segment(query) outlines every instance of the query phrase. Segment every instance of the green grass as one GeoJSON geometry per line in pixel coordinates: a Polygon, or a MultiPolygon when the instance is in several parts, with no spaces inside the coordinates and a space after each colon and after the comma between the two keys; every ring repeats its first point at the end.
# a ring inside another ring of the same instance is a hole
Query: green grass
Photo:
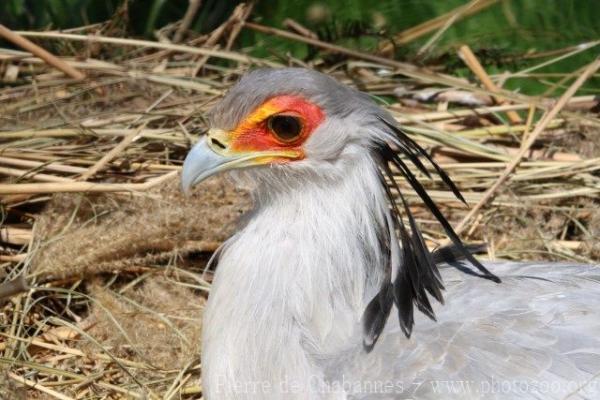
{"type": "MultiPolygon", "coordinates": [[[[476,17],[457,22],[444,34],[436,50],[446,52],[458,42],[465,41],[476,47],[509,48],[513,50],[555,48],[574,43],[600,38],[600,3],[596,0],[502,0],[480,13],[476,17]]],[[[278,26],[286,18],[292,18],[317,31],[334,30],[341,37],[347,36],[351,26],[361,25],[368,31],[386,36],[398,32],[451,10],[467,2],[467,0],[380,0],[344,0],[330,1],[300,0],[286,1],[259,1],[255,9],[255,17],[268,24],[278,26]],[[318,19],[310,17],[319,6],[324,12],[325,18],[318,19]],[[380,17],[384,23],[379,32],[373,27],[373,19],[380,17]]],[[[123,0],[5,0],[0,3],[0,22],[11,27],[23,29],[58,28],[68,28],[105,20],[115,12],[123,0]]],[[[130,27],[134,33],[148,35],[161,27],[182,18],[189,0],[129,0],[130,27]]],[[[225,19],[239,1],[225,0],[205,0],[192,28],[201,31],[209,30],[225,19]]],[[[419,40],[408,47],[419,48],[425,40],[419,40]]],[[[289,42],[281,42],[289,50],[289,42]]]]}
{"type": "Polygon", "coordinates": [[[120,3],[120,0],[3,0],[0,4],[0,22],[14,29],[69,28],[106,20],[114,13],[120,3]]]}
{"type": "MultiPolygon", "coordinates": [[[[545,60],[525,60],[520,55],[532,51],[548,51],[600,39],[600,0],[501,0],[476,15],[454,23],[425,55],[418,58],[414,56],[432,35],[427,35],[397,49],[395,57],[419,63],[442,63],[450,73],[469,77],[469,72],[455,55],[457,46],[466,43],[474,49],[490,73],[527,68],[545,60]]],[[[465,4],[469,0],[344,0],[330,1],[300,0],[286,1],[259,1],[254,12],[254,20],[279,28],[285,18],[292,18],[318,33],[325,40],[371,52],[381,40],[465,4]]],[[[0,3],[0,23],[18,29],[68,28],[106,20],[122,5],[122,0],[5,0],[0,3]]],[[[130,35],[152,37],[155,31],[166,25],[182,18],[189,0],[130,0],[127,30],[130,35]]],[[[317,55],[316,51],[304,44],[245,30],[240,37],[240,43],[258,57],[292,55],[297,58],[308,60],[317,55]]],[[[200,33],[210,31],[228,17],[238,1],[224,0],[204,0],[192,28],[200,33]]],[[[571,72],[591,61],[599,52],[598,47],[544,68],[539,72],[550,73],[571,72]]],[[[528,93],[542,93],[558,78],[549,78],[544,81],[513,79],[507,83],[507,88],[523,90],[528,93]]],[[[600,83],[596,78],[585,86],[589,90],[600,83]]]]}

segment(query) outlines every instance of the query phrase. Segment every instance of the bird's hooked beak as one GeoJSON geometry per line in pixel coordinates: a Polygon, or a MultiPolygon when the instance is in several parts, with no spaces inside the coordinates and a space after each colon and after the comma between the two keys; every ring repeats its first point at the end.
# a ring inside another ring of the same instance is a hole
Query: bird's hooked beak
{"type": "Polygon", "coordinates": [[[183,192],[187,194],[197,184],[213,175],[224,171],[252,166],[262,165],[278,161],[289,159],[294,159],[298,157],[298,151],[292,150],[251,150],[233,149],[231,145],[231,134],[221,129],[210,129],[207,135],[194,145],[184,161],[181,178],[181,185],[183,192]]]}

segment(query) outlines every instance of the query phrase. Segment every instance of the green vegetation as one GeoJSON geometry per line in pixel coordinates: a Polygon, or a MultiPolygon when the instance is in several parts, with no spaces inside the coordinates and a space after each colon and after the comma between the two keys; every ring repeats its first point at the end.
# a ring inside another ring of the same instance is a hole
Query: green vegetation
{"type": "Polygon", "coordinates": [[[0,22],[13,29],[69,28],[106,20],[114,13],[120,1],[116,0],[5,0],[0,3],[0,22]]]}
{"type": "MultiPolygon", "coordinates": [[[[529,52],[539,53],[579,45],[600,38],[600,2],[596,0],[501,0],[471,17],[456,21],[423,52],[418,52],[433,36],[429,34],[395,48],[395,57],[417,63],[442,65],[453,74],[468,76],[468,72],[455,54],[456,47],[465,43],[473,48],[489,73],[498,73],[508,69],[516,71],[538,64],[545,59],[522,57],[529,52]]],[[[380,43],[402,31],[466,4],[468,0],[384,0],[376,2],[369,0],[340,0],[334,1],[302,0],[284,1],[258,1],[253,14],[253,20],[279,28],[286,18],[292,18],[317,33],[321,39],[366,51],[374,51],[380,43]]],[[[122,8],[123,0],[4,0],[0,5],[0,22],[14,29],[66,29],[107,20],[122,8]]],[[[160,29],[183,18],[189,0],[128,0],[123,26],[128,35],[151,37],[160,29]]],[[[272,36],[246,30],[240,36],[239,43],[258,57],[291,55],[308,61],[318,53],[307,45],[272,36]]],[[[239,1],[229,0],[204,0],[190,29],[202,33],[212,30],[227,18],[239,1]]],[[[543,72],[552,74],[575,70],[589,62],[599,53],[593,48],[544,68],[543,72]]],[[[508,88],[525,90],[531,93],[542,93],[548,86],[527,80],[513,79],[506,84],[508,88]]],[[[548,84],[557,80],[548,76],[548,84]]]]}

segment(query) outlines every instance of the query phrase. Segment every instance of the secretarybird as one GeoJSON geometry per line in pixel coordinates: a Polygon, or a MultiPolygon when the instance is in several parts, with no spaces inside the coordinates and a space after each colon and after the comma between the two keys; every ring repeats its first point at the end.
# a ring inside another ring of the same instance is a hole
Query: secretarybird
{"type": "Polygon", "coordinates": [[[426,175],[435,172],[458,199],[463,199],[453,183],[424,150],[398,128],[394,119],[365,95],[315,71],[296,68],[256,70],[245,75],[211,112],[209,133],[194,146],[183,163],[182,186],[185,191],[215,173],[233,169],[237,178],[252,188],[255,207],[242,228],[215,253],[216,272],[204,316],[202,352],[203,394],[207,400],[252,399],[600,399],[600,268],[592,266],[545,263],[494,262],[483,266],[468,252],[413,173],[414,167],[426,175]],[[401,192],[393,180],[392,170],[399,171],[444,228],[453,246],[430,253],[401,192]],[[460,260],[452,266],[442,261],[460,260]]]}

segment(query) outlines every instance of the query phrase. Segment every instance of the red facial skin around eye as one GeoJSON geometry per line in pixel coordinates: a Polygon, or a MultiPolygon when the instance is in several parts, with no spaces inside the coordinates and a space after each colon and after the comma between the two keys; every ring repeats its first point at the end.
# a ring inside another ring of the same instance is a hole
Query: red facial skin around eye
{"type": "Polygon", "coordinates": [[[325,116],[321,108],[299,96],[284,95],[269,99],[254,111],[231,132],[231,147],[232,151],[247,152],[282,150],[297,150],[300,155],[298,159],[303,158],[303,153],[300,147],[323,120],[325,116]],[[278,139],[267,127],[267,119],[274,115],[290,115],[298,117],[302,121],[303,129],[298,139],[287,143],[278,139]]]}

